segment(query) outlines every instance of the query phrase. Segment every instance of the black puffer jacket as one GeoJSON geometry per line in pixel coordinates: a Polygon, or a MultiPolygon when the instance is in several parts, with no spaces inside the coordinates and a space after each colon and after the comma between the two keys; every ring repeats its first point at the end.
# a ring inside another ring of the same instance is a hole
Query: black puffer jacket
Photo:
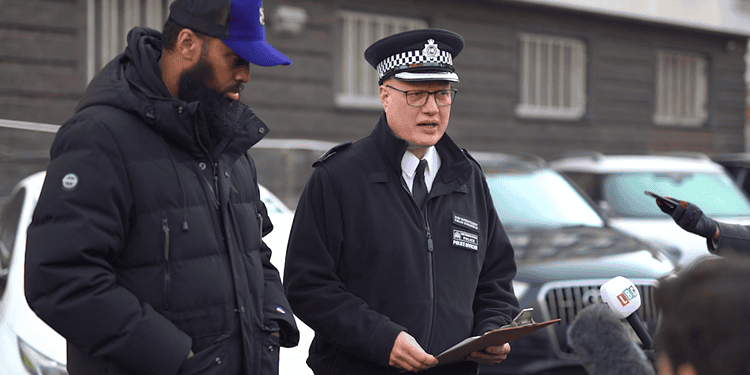
{"type": "Polygon", "coordinates": [[[255,166],[245,152],[269,131],[247,106],[240,132],[209,149],[208,133],[197,120],[203,116],[198,102],[187,103],[172,97],[162,82],[157,62],[162,49],[159,32],[138,27],[129,33],[129,47],[94,78],[79,104],[75,115],[61,127],[53,144],[47,176],[29,231],[26,261],[26,294],[29,304],[40,317],[68,340],[68,366],[72,373],[106,373],[167,374],[184,373],[225,374],[244,365],[247,374],[276,374],[279,339],[270,332],[281,331],[280,345],[295,346],[300,338],[282,288],[278,272],[270,263],[270,250],[260,238],[272,229],[256,183],[255,166]],[[197,354],[185,362],[191,348],[197,354]]]}

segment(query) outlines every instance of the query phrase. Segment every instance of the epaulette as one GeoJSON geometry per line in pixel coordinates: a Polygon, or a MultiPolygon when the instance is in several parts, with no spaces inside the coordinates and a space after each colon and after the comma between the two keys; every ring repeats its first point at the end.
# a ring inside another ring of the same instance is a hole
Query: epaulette
{"type": "Polygon", "coordinates": [[[481,165],[471,155],[467,149],[461,148],[461,149],[466,156],[472,161],[482,170],[481,165]]]}
{"type": "Polygon", "coordinates": [[[352,144],[352,142],[344,142],[342,143],[337,145],[333,147],[326,152],[316,161],[311,165],[314,167],[316,167],[338,152],[346,148],[352,144]]]}

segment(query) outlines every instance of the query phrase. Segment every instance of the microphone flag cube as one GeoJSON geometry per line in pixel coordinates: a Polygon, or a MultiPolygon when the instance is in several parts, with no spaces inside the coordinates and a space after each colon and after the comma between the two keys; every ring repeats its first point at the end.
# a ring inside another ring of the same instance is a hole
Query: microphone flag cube
{"type": "Polygon", "coordinates": [[[621,276],[618,276],[608,281],[601,286],[600,293],[603,301],[608,304],[615,314],[621,319],[625,319],[636,311],[641,305],[641,298],[637,288],[631,281],[621,276]]]}

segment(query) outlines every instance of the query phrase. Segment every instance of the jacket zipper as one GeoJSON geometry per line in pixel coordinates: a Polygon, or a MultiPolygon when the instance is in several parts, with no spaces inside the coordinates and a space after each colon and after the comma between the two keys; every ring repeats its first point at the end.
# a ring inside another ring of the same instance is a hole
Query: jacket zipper
{"type": "Polygon", "coordinates": [[[171,268],[169,260],[170,242],[170,232],[168,224],[168,220],[166,212],[162,210],[162,230],[164,234],[164,253],[165,265],[164,288],[164,304],[165,309],[169,309],[171,304],[170,305],[171,282],[171,268]]]}
{"type": "Polygon", "coordinates": [[[427,333],[427,340],[422,344],[426,345],[425,350],[430,350],[430,344],[432,339],[436,307],[437,302],[435,296],[434,269],[434,245],[429,222],[427,218],[427,203],[430,200],[425,201],[425,209],[424,213],[414,200],[407,186],[403,182],[402,186],[412,198],[413,204],[423,221],[428,251],[428,256],[430,303],[429,314],[430,318],[428,322],[427,333]]]}
{"type": "Polygon", "coordinates": [[[427,202],[425,202],[425,208],[424,213],[420,212],[424,221],[427,242],[429,271],[430,297],[431,302],[429,314],[430,317],[428,327],[428,336],[426,344],[426,350],[430,350],[433,333],[433,329],[435,318],[436,305],[437,303],[435,294],[434,271],[434,249],[430,226],[427,213],[427,202]]]}
{"type": "Polygon", "coordinates": [[[220,204],[219,190],[217,169],[218,167],[217,163],[212,163],[213,176],[214,194],[214,198],[215,198],[214,202],[217,209],[219,208],[220,204]]]}

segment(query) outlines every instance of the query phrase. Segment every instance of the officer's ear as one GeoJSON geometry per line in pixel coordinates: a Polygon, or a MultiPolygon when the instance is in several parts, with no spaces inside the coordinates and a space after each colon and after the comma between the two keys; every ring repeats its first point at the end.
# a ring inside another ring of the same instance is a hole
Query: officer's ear
{"type": "Polygon", "coordinates": [[[390,106],[393,95],[392,90],[386,86],[391,79],[387,79],[389,80],[384,81],[382,85],[379,86],[379,96],[381,103],[383,107],[386,112],[390,106]]]}

